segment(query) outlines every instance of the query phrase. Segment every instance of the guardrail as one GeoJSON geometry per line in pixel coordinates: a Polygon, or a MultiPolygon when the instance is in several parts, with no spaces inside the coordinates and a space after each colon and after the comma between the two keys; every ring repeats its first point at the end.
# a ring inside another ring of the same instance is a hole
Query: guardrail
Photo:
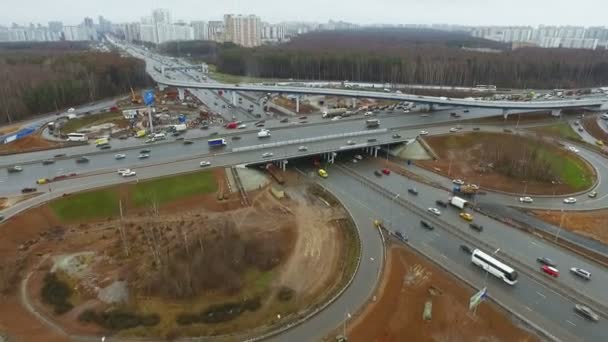
{"type": "MultiPolygon", "coordinates": [[[[448,231],[462,240],[472,245],[488,251],[497,249],[496,247],[464,232],[460,229],[453,225],[442,221],[430,214],[425,210],[414,205],[396,193],[381,186],[356,172],[341,165],[335,165],[341,170],[357,179],[382,195],[394,201],[400,205],[440,227],[448,231]]],[[[531,278],[549,288],[564,297],[572,301],[585,304],[605,317],[608,316],[608,306],[601,303],[575,289],[560,283],[549,281],[540,273],[535,269],[520,261],[504,253],[499,252],[502,259],[507,261],[531,278]]]]}
{"type": "Polygon", "coordinates": [[[367,135],[385,133],[389,130],[385,128],[384,129],[380,129],[361,131],[344,133],[321,136],[308,138],[288,140],[284,141],[270,143],[264,144],[253,145],[242,147],[233,148],[232,151],[234,152],[238,152],[254,150],[268,148],[307,143],[346,137],[350,137],[367,135]]]}

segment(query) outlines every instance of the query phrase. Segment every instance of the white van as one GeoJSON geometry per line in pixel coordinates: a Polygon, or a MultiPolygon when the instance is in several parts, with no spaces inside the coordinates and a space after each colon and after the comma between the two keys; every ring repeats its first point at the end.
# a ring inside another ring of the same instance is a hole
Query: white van
{"type": "Polygon", "coordinates": [[[154,134],[153,138],[156,140],[164,140],[166,137],[165,133],[157,133],[155,134],[154,134]]]}

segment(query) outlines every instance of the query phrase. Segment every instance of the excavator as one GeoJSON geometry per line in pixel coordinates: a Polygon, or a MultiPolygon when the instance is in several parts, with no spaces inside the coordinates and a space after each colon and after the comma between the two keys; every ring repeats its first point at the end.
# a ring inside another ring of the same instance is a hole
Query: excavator
{"type": "Polygon", "coordinates": [[[135,93],[132,87],[130,88],[131,92],[131,103],[134,104],[142,104],[143,102],[141,95],[135,93]]]}

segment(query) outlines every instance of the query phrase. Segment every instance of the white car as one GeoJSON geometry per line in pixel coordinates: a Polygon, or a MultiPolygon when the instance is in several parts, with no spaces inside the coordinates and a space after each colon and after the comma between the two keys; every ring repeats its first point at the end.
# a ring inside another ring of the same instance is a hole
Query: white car
{"type": "Polygon", "coordinates": [[[136,172],[132,170],[127,170],[121,174],[123,175],[121,176],[126,177],[131,177],[136,175],[136,172]]]}
{"type": "Polygon", "coordinates": [[[358,160],[362,160],[364,158],[359,154],[355,155],[354,158],[358,160]]]}
{"type": "Polygon", "coordinates": [[[374,115],[373,114],[373,112],[369,111],[364,114],[365,117],[370,116],[374,115]]]}
{"type": "Polygon", "coordinates": [[[273,155],[273,153],[271,152],[265,152],[267,153],[263,153],[262,156],[264,158],[272,157],[273,155]]]}
{"type": "Polygon", "coordinates": [[[591,274],[590,272],[580,268],[574,267],[573,266],[570,270],[572,273],[584,279],[589,280],[591,279],[591,274]]]}
{"type": "Polygon", "coordinates": [[[336,116],[332,118],[331,121],[336,121],[341,119],[341,116],[336,116]]]}
{"type": "Polygon", "coordinates": [[[576,198],[570,197],[569,198],[565,198],[563,201],[563,203],[568,204],[573,204],[577,202],[576,198]]]}
{"type": "Polygon", "coordinates": [[[202,161],[198,164],[200,164],[200,167],[206,167],[211,165],[211,162],[209,161],[202,161]]]}
{"type": "Polygon", "coordinates": [[[533,203],[533,199],[531,197],[525,196],[527,197],[520,197],[519,200],[521,203],[533,203]]]}
{"type": "Polygon", "coordinates": [[[458,185],[463,185],[466,183],[463,180],[459,179],[456,179],[452,180],[452,183],[458,185]]]}
{"type": "Polygon", "coordinates": [[[437,216],[441,215],[441,212],[436,208],[431,208],[433,207],[429,208],[428,207],[428,211],[437,216]]]}
{"type": "Polygon", "coordinates": [[[309,149],[305,146],[300,146],[298,149],[298,151],[306,151],[309,149]]]}
{"type": "Polygon", "coordinates": [[[149,158],[149,154],[143,153],[139,155],[138,158],[140,159],[144,159],[149,158]]]}
{"type": "Polygon", "coordinates": [[[457,128],[453,127],[454,128],[450,128],[449,132],[456,132],[459,130],[457,128]]]}
{"type": "Polygon", "coordinates": [[[427,131],[421,130],[423,131],[420,131],[419,135],[424,136],[429,134],[429,132],[427,131]]]}
{"type": "Polygon", "coordinates": [[[123,175],[125,172],[129,172],[130,170],[131,169],[127,169],[121,168],[122,169],[118,169],[117,172],[119,175],[123,175]]]}
{"type": "Polygon", "coordinates": [[[602,114],[601,117],[602,119],[607,120],[608,120],[608,113],[604,113],[606,114],[602,114]]]}
{"type": "Polygon", "coordinates": [[[567,146],[567,150],[572,151],[570,152],[578,153],[579,151],[576,147],[572,146],[567,146]]]}
{"type": "Polygon", "coordinates": [[[348,140],[347,143],[349,145],[353,145],[357,143],[353,140],[348,140]]]}
{"type": "Polygon", "coordinates": [[[241,124],[237,126],[237,129],[244,129],[248,126],[245,124],[241,124]]]}
{"type": "Polygon", "coordinates": [[[125,159],[126,157],[126,155],[124,154],[116,154],[115,157],[116,160],[125,159]]]}

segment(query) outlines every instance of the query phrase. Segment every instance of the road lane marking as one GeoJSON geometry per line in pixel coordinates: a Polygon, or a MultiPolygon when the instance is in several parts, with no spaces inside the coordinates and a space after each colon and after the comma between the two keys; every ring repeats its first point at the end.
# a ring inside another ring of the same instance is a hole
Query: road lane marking
{"type": "Polygon", "coordinates": [[[448,259],[448,258],[445,254],[441,253],[440,256],[444,258],[448,259]]]}
{"type": "Polygon", "coordinates": [[[567,322],[573,326],[576,326],[576,324],[568,320],[565,321],[567,322]]]}
{"type": "Polygon", "coordinates": [[[533,241],[530,241],[530,243],[538,247],[540,247],[540,245],[533,241]]]}
{"type": "Polygon", "coordinates": [[[434,236],[435,235],[438,237],[440,237],[440,234],[436,232],[434,232],[434,236]]]}
{"type": "Polygon", "coordinates": [[[547,297],[543,294],[537,291],[535,292],[540,296],[544,298],[545,298],[547,297]]]}
{"type": "Polygon", "coordinates": [[[526,306],[525,307],[526,309],[530,311],[533,311],[530,307],[526,306]]]}

